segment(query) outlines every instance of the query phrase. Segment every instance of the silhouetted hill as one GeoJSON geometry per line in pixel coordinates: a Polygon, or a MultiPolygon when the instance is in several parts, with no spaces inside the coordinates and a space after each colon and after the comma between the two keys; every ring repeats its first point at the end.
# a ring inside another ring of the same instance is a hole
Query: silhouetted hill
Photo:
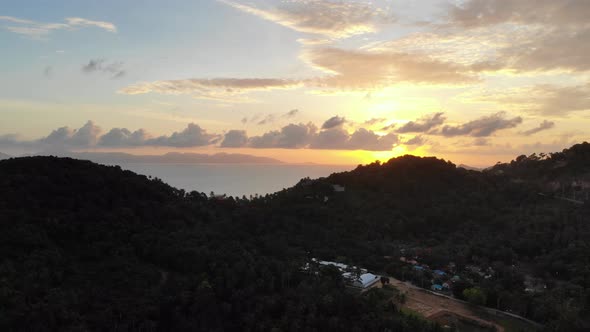
{"type": "Polygon", "coordinates": [[[304,179],[294,187],[262,200],[264,209],[273,216],[292,216],[304,222],[296,227],[291,223],[275,227],[292,227],[290,241],[313,249],[316,255],[335,260],[344,257],[373,270],[384,270],[398,277],[413,280],[420,284],[436,280],[433,276],[416,271],[394,259],[406,255],[401,249],[407,250],[421,262],[433,267],[446,269],[451,262],[463,269],[468,266],[497,271],[491,279],[465,272],[469,277],[467,284],[485,290],[487,305],[521,314],[561,331],[585,329],[590,323],[582,317],[590,317],[589,304],[590,275],[586,260],[590,253],[587,240],[590,236],[590,208],[587,198],[590,187],[579,181],[590,165],[587,156],[588,144],[583,143],[547,158],[519,157],[517,161],[499,165],[482,172],[466,170],[446,161],[431,157],[402,156],[386,162],[360,166],[354,170],[315,180],[304,179]],[[534,294],[526,292],[525,280],[536,280],[547,287],[534,294]],[[563,316],[563,301],[570,301],[569,318],[563,316]]]}
{"type": "Polygon", "coordinates": [[[498,174],[503,174],[516,180],[520,180],[535,183],[539,185],[553,187],[557,189],[566,186],[570,186],[572,182],[585,182],[587,189],[590,189],[590,144],[586,142],[573,146],[560,152],[545,154],[533,154],[529,156],[523,155],[519,156],[509,163],[497,165],[486,171],[498,174]]]}
{"type": "Polygon", "coordinates": [[[101,166],[87,161],[52,157],[28,157],[0,161],[0,330],[7,331],[226,331],[311,330],[334,331],[363,330],[435,331],[432,325],[393,310],[378,296],[358,296],[346,291],[340,275],[331,270],[318,270],[316,274],[302,273],[301,266],[308,259],[304,250],[284,241],[287,230],[273,229],[271,219],[249,202],[207,198],[204,194],[174,189],[157,179],[150,179],[116,167],[101,166]]]}
{"type": "Polygon", "coordinates": [[[0,283],[2,287],[0,329],[5,330],[164,330],[371,330],[419,331],[436,329],[421,321],[405,316],[378,299],[378,291],[362,297],[345,291],[340,275],[326,269],[314,274],[302,273],[301,266],[312,257],[351,263],[421,284],[435,282],[437,277],[398,260],[402,255],[417,259],[423,265],[461,275],[461,281],[452,291],[462,299],[464,289],[478,289],[484,295],[482,304],[517,313],[547,325],[547,330],[572,331],[588,328],[590,275],[588,268],[590,226],[588,202],[583,203],[584,184],[571,184],[587,174],[589,163],[587,142],[548,156],[522,156],[482,172],[458,168],[453,163],[432,157],[403,156],[384,163],[378,162],[316,180],[304,179],[292,188],[251,200],[210,198],[199,192],[188,193],[128,171],[67,158],[45,157],[16,158],[0,161],[0,283]],[[525,291],[525,280],[536,280],[545,287],[533,293],[525,291]],[[490,271],[490,278],[470,271],[474,268],[490,271]]]}

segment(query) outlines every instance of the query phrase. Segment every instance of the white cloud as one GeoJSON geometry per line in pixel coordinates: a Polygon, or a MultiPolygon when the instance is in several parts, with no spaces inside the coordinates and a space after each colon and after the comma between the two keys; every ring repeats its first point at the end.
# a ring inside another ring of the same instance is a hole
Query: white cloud
{"type": "Polygon", "coordinates": [[[117,33],[117,28],[113,23],[104,21],[97,21],[76,17],[65,18],[65,23],[42,23],[31,20],[8,16],[0,16],[0,20],[14,24],[16,24],[4,27],[9,31],[26,36],[31,38],[38,39],[45,37],[54,31],[61,30],[72,30],[80,28],[95,27],[99,28],[112,33],[117,33]]]}
{"type": "MultiPolygon", "coordinates": [[[[168,80],[140,83],[126,87],[118,91],[119,93],[131,95],[154,93],[173,95],[189,94],[197,98],[222,100],[227,99],[232,100],[228,98],[248,92],[255,91],[282,89],[289,89],[298,87],[301,83],[298,81],[282,79],[250,78],[216,78],[214,79],[196,79],[168,80]]],[[[248,101],[244,100],[234,99],[233,101],[248,101]]]]}
{"type": "MultiPolygon", "coordinates": [[[[320,35],[333,39],[341,39],[353,36],[377,31],[379,23],[386,23],[394,21],[391,15],[387,14],[385,10],[378,8],[367,2],[352,1],[311,0],[283,1],[277,6],[275,2],[264,8],[228,0],[218,0],[221,2],[241,11],[301,32],[320,35]]],[[[304,44],[323,42],[323,39],[300,39],[304,44]]]]}

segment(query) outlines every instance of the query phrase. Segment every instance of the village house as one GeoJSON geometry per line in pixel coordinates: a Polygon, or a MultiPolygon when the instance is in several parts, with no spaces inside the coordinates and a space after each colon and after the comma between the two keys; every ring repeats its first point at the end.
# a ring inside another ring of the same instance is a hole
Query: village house
{"type": "MultiPolygon", "coordinates": [[[[312,261],[316,263],[321,266],[333,266],[337,268],[341,273],[344,280],[350,285],[358,288],[365,289],[370,287],[374,284],[382,279],[380,276],[370,273],[365,269],[354,266],[350,266],[342,263],[327,261],[323,261],[312,258],[312,261]]],[[[310,265],[306,264],[303,270],[308,270],[310,265]]]]}

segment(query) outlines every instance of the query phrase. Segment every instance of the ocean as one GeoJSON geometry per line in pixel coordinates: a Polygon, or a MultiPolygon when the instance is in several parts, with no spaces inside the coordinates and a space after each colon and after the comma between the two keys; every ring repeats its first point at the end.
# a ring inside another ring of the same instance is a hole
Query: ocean
{"type": "Polygon", "coordinates": [[[216,194],[226,194],[230,196],[247,196],[256,194],[263,195],[276,192],[295,185],[301,179],[305,177],[315,178],[324,177],[336,172],[352,170],[355,166],[347,165],[303,165],[281,164],[256,165],[246,164],[171,164],[127,163],[118,165],[125,169],[130,170],[136,173],[160,178],[166,183],[174,187],[188,191],[194,190],[208,194],[212,191],[216,194]]]}

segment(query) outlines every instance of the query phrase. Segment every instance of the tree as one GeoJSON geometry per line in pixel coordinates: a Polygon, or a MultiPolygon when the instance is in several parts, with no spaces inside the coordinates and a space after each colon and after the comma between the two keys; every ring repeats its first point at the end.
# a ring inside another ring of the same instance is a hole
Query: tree
{"type": "Polygon", "coordinates": [[[464,290],[463,293],[464,298],[469,302],[476,305],[484,305],[486,302],[486,296],[483,290],[478,287],[472,287],[474,288],[469,288],[464,290]]]}

